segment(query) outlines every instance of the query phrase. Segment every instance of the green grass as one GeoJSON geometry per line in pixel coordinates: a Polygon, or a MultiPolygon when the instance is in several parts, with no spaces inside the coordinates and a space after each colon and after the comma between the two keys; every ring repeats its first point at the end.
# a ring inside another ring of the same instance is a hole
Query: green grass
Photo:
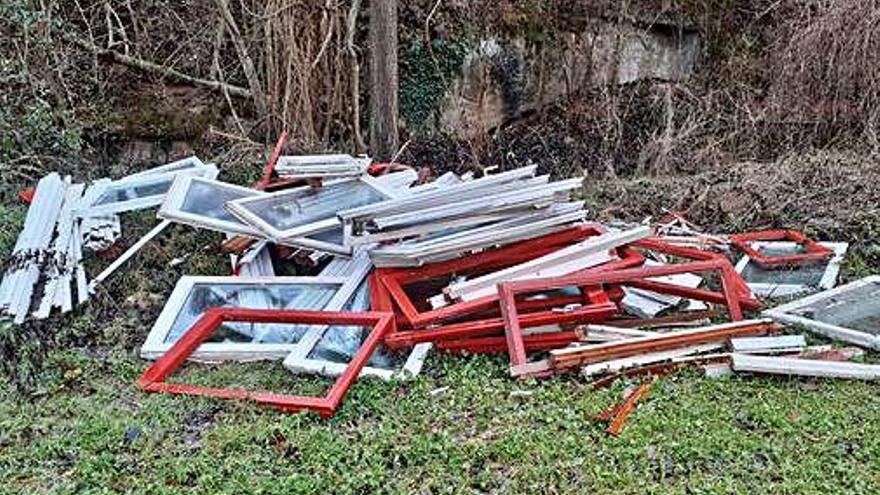
{"type": "MultiPolygon", "coordinates": [[[[876,385],[850,381],[800,380],[745,375],[710,381],[695,370],[660,379],[619,438],[610,438],[591,416],[619,401],[627,382],[599,392],[575,374],[542,381],[515,381],[508,378],[503,357],[430,355],[423,376],[406,383],[364,380],[355,384],[337,415],[328,421],[309,415],[288,415],[241,402],[144,394],[133,384],[148,365],[135,354],[178,278],[185,274],[227,274],[229,260],[216,250],[219,235],[175,226],[141,251],[111,278],[87,305],[23,335],[18,328],[0,329],[0,344],[11,342],[18,353],[10,380],[30,373],[30,393],[15,392],[9,380],[0,382],[0,493],[263,493],[267,494],[384,493],[628,493],[863,494],[880,489],[880,400],[876,385]],[[28,366],[30,348],[20,344],[34,334],[50,349],[39,369],[28,366]],[[184,262],[169,267],[172,258],[182,258],[184,262]]],[[[330,380],[292,375],[276,363],[185,366],[173,381],[265,389],[293,393],[323,393],[330,380]]],[[[0,255],[9,253],[25,213],[24,207],[0,207],[0,255]]],[[[131,243],[155,222],[149,211],[124,218],[124,237],[131,243]]],[[[844,279],[875,272],[872,257],[854,253],[845,269],[844,279]]],[[[92,274],[108,261],[88,260],[92,274]]]]}
{"type": "MultiPolygon", "coordinates": [[[[507,379],[501,358],[432,356],[427,363],[427,373],[411,383],[385,383],[369,379],[356,384],[338,414],[328,422],[313,416],[283,414],[246,403],[142,394],[133,383],[146,364],[120,350],[98,357],[78,350],[56,354],[52,364],[56,380],[51,391],[31,403],[4,390],[0,404],[0,489],[6,493],[284,493],[792,493],[870,493],[880,487],[880,400],[873,385],[858,382],[808,381],[754,377],[707,380],[694,371],[659,380],[620,438],[609,438],[590,416],[618,400],[624,384],[596,393],[577,377],[521,382],[507,379]],[[438,387],[450,387],[444,393],[430,394],[438,387]],[[531,391],[526,397],[512,392],[531,391]]],[[[329,381],[291,376],[277,364],[185,369],[179,381],[271,386],[278,391],[318,391],[329,381]]]]}

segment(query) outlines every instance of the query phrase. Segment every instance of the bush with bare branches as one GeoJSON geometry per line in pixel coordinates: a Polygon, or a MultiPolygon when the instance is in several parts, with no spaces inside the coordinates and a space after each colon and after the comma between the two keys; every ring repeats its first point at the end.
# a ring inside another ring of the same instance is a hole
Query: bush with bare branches
{"type": "Polygon", "coordinates": [[[790,2],[778,36],[770,48],[772,84],[770,90],[772,109],[779,114],[812,122],[831,122],[864,130],[876,149],[880,144],[880,3],[875,0],[802,0],[790,2]]]}

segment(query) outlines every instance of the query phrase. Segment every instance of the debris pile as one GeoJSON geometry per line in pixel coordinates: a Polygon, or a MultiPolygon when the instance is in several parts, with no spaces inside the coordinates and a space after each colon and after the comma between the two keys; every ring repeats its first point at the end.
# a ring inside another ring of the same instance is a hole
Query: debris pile
{"type": "Polygon", "coordinates": [[[834,289],[847,244],[815,241],[792,229],[723,235],[706,232],[676,213],[654,223],[605,225],[587,221],[583,203],[570,199],[581,179],[552,181],[532,166],[477,177],[449,173],[426,182],[410,167],[372,163],[369,158],[344,155],[280,156],[283,136],[261,178],[252,188],[216,180],[217,168],[192,158],[113,181],[103,180],[87,186],[51,174],[39,182],[0,292],[0,307],[17,321],[48,316],[54,306],[69,312],[74,300],[82,303],[96,286],[172,222],[225,234],[221,249],[232,256],[231,276],[186,275],[180,279],[140,350],[143,358],[155,360],[138,382],[145,391],[248,399],[286,411],[311,411],[331,417],[358,376],[407,379],[420,373],[429,350],[462,354],[507,354],[512,378],[545,377],[575,371],[601,388],[622,377],[649,377],[599,417],[615,436],[658,377],[684,367],[704,367],[707,376],[746,373],[876,379],[880,366],[848,362],[863,355],[860,346],[880,350],[880,275],[834,289]],[[319,398],[171,384],[165,380],[186,361],[250,361],[278,360],[293,373],[314,373],[338,377],[327,395],[319,398]],[[82,248],[104,249],[119,236],[118,212],[159,206],[157,226],[89,282],[82,266],[82,248]],[[809,346],[804,335],[786,334],[793,324],[860,347],[809,346]],[[278,263],[320,267],[315,276],[275,276],[278,263]],[[803,299],[772,307],[775,299],[812,293],[803,299]]]}

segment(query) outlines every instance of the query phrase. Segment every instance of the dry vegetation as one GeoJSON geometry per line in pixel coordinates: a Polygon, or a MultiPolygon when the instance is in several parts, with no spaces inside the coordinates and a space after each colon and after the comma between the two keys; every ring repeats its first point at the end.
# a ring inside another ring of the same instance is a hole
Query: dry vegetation
{"type": "Polygon", "coordinates": [[[830,122],[862,129],[871,146],[876,150],[880,143],[880,58],[880,4],[874,0],[855,2],[824,0],[800,2],[800,9],[790,8],[780,36],[771,44],[770,51],[773,69],[777,74],[770,87],[770,102],[774,111],[779,114],[803,119],[807,124],[830,122]]]}
{"type": "Polygon", "coordinates": [[[855,242],[871,243],[880,233],[880,160],[846,152],[814,152],[790,154],[773,163],[742,162],[730,167],[719,167],[692,175],[648,178],[638,177],[625,180],[594,182],[587,184],[589,197],[601,218],[638,221],[666,210],[679,211],[700,222],[705,228],[729,232],[794,225],[822,238],[846,239],[855,242]]]}
{"type": "MultiPolygon", "coordinates": [[[[857,149],[866,155],[878,152],[877,135],[880,39],[876,36],[880,9],[876,2],[769,0],[741,2],[679,0],[663,4],[668,8],[658,10],[655,2],[611,2],[574,6],[573,12],[560,6],[563,2],[551,2],[535,13],[530,2],[506,2],[497,29],[530,33],[531,44],[552,44],[559,31],[583,29],[587,15],[646,26],[658,21],[697,28],[702,46],[698,72],[686,85],[649,81],[623,87],[587,88],[561,103],[498,128],[476,148],[473,143],[428,141],[416,143],[407,158],[416,162],[445,150],[446,163],[467,168],[476,154],[478,163],[509,166],[532,160],[563,176],[585,171],[610,176],[689,174],[746,160],[771,162],[788,153],[818,148],[857,149]],[[549,21],[536,27],[529,15],[539,15],[549,21]]],[[[450,18],[463,14],[452,9],[433,19],[443,34],[450,18]]]]}
{"type": "MultiPolygon", "coordinates": [[[[400,4],[401,46],[421,41],[438,72],[443,63],[431,42],[471,41],[486,36],[517,37],[536,47],[558,44],[560,33],[582,31],[597,19],[646,27],[658,22],[697,29],[703,39],[699,71],[686,85],[650,81],[631,87],[585,88],[567,101],[510,123],[473,142],[448,142],[445,137],[414,132],[408,160],[465,167],[516,164],[532,159],[565,176],[583,169],[609,175],[686,173],[742,159],[770,160],[797,149],[856,146],[869,153],[878,149],[880,40],[876,35],[880,12],[876,1],[819,0],[669,1],[590,2],[513,0],[492,3],[425,0],[400,4]]],[[[153,125],[173,140],[177,133],[195,144],[217,134],[238,136],[227,143],[271,144],[281,127],[290,128],[296,149],[363,151],[365,92],[366,4],[360,0],[261,1],[228,0],[93,2],[53,0],[36,3],[20,0],[4,6],[2,51],[9,54],[17,96],[38,95],[53,108],[69,110],[85,126],[87,141],[93,142],[106,133],[145,134],[150,120],[170,121],[182,108],[193,114],[179,125],[153,125]],[[184,98],[161,83],[199,87],[209,98],[184,98]],[[147,111],[159,100],[171,108],[166,113],[147,111]],[[131,105],[132,115],[119,116],[120,105],[131,105]]]]}

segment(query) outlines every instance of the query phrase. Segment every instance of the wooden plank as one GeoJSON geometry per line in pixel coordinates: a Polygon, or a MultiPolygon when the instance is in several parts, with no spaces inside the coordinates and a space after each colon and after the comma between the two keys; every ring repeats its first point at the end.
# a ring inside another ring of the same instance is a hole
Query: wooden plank
{"type": "Polygon", "coordinates": [[[566,349],[554,350],[550,352],[550,360],[554,367],[559,369],[637,355],[649,352],[659,352],[684,347],[725,341],[730,338],[742,335],[752,335],[766,333],[780,329],[779,325],[773,324],[772,320],[747,320],[730,323],[664,333],[653,337],[644,337],[566,349]]]}
{"type": "Polygon", "coordinates": [[[713,343],[703,345],[684,347],[667,351],[639,355],[626,358],[616,359],[590,364],[581,368],[581,375],[585,377],[590,377],[600,374],[618,372],[625,369],[633,368],[666,361],[671,361],[676,358],[715,351],[724,347],[724,343],[713,343]]]}

